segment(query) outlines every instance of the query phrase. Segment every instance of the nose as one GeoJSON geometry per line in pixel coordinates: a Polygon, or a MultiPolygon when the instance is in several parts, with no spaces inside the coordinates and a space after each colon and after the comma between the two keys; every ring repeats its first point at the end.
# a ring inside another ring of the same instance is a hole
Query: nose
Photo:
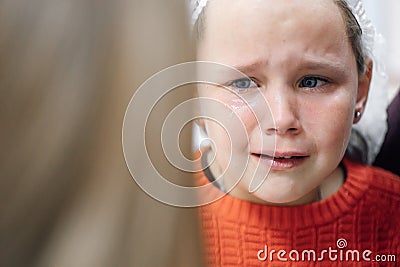
{"type": "Polygon", "coordinates": [[[267,135],[295,135],[301,132],[301,125],[298,116],[299,112],[298,108],[299,108],[297,99],[295,93],[290,89],[285,89],[279,88],[277,89],[266,90],[265,96],[270,108],[272,119],[267,119],[263,126],[262,124],[263,129],[267,135]]]}

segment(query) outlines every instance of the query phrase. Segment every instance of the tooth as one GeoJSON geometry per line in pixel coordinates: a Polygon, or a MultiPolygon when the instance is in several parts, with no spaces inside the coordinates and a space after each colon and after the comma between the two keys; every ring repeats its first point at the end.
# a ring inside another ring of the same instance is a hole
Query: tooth
{"type": "Polygon", "coordinates": [[[289,159],[293,157],[290,156],[284,156],[285,159],[289,159]]]}

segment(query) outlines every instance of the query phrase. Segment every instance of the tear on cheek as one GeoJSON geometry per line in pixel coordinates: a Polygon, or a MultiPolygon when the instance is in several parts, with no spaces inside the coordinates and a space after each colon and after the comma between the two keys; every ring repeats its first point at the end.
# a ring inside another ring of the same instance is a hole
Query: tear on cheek
{"type": "Polygon", "coordinates": [[[229,105],[230,110],[232,111],[232,115],[240,116],[241,117],[243,113],[246,113],[248,108],[246,105],[240,105],[234,104],[236,105],[229,105]]]}

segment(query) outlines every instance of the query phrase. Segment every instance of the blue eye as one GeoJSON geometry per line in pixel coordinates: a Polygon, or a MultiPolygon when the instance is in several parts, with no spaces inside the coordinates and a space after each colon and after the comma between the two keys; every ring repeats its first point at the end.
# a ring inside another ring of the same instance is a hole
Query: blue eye
{"type": "Polygon", "coordinates": [[[300,87],[313,88],[314,88],[325,85],[328,81],[325,79],[318,77],[314,77],[310,76],[312,77],[307,77],[303,78],[300,82],[300,87]]]}
{"type": "Polygon", "coordinates": [[[248,89],[256,87],[258,87],[257,85],[252,79],[248,78],[240,78],[242,79],[238,79],[231,82],[228,86],[232,87],[237,91],[242,92],[246,92],[247,90],[248,89]]]}

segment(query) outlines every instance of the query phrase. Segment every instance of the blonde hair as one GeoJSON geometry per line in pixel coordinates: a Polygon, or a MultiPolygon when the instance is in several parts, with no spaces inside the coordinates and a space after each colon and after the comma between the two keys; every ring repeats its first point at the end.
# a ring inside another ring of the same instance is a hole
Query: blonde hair
{"type": "Polygon", "coordinates": [[[12,1],[2,0],[1,5],[0,43],[1,55],[0,64],[2,108],[2,135],[0,197],[1,203],[0,239],[3,245],[0,255],[0,266],[202,266],[201,253],[197,231],[197,217],[195,210],[172,208],[157,202],[140,191],[127,171],[121,147],[121,131],[124,112],[133,91],[149,76],[164,67],[191,57],[191,52],[182,34],[184,23],[184,6],[164,1],[41,0],[37,1],[23,0],[12,1]],[[149,50],[148,43],[170,43],[170,46],[160,45],[157,50],[149,50]]]}

